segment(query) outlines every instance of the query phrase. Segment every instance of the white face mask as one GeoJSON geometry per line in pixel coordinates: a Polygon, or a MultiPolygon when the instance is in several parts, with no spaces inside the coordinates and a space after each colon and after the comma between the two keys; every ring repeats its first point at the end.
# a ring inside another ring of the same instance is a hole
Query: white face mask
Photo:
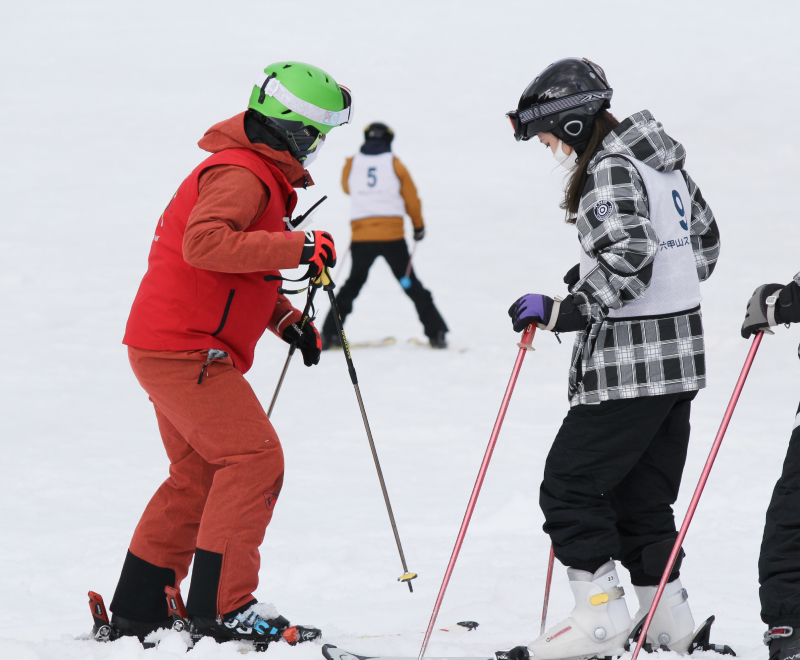
{"type": "Polygon", "coordinates": [[[560,139],[555,151],[556,152],[552,152],[555,159],[561,167],[567,170],[571,170],[577,163],[577,154],[574,148],[569,156],[563,151],[564,143],[560,139]]]}

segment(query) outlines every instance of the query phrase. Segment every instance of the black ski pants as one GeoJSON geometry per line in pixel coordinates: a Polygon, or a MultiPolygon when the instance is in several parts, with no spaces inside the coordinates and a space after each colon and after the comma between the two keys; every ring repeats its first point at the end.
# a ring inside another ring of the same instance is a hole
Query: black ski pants
{"type": "MultiPolygon", "coordinates": [[[[557,558],[565,565],[593,573],[611,558],[617,559],[630,571],[633,584],[637,586],[658,585],[677,534],[672,507],[678,495],[690,434],[690,408],[697,391],[608,401],[593,405],[581,405],[571,408],[563,422],[547,458],[540,493],[540,504],[545,516],[544,530],[551,538],[557,558]]],[[[677,564],[670,580],[680,576],[677,564]]]]}
{"type": "Polygon", "coordinates": [[[775,486],[767,512],[759,562],[759,572],[761,611],[762,620],[769,626],[787,625],[800,628],[800,426],[796,426],[792,432],[781,476],[775,486]]]}
{"type": "MultiPolygon", "coordinates": [[[[352,266],[351,272],[346,282],[339,290],[336,299],[343,323],[352,310],[353,302],[366,282],[370,268],[376,259],[381,256],[385,259],[398,281],[405,276],[410,257],[405,239],[391,241],[354,242],[351,246],[352,266]]],[[[448,331],[447,326],[434,304],[431,293],[423,287],[412,268],[410,273],[411,287],[404,291],[413,301],[427,338],[436,338],[439,333],[448,331]]],[[[336,335],[335,319],[331,310],[325,320],[322,332],[329,337],[336,335]]]]}

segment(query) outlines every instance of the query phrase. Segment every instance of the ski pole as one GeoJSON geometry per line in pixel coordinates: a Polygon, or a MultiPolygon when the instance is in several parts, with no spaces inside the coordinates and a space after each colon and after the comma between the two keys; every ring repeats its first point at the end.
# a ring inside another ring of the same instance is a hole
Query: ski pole
{"type": "Polygon", "coordinates": [[[497,416],[481,466],[451,555],[434,607],[430,621],[419,653],[418,660],[422,660],[439,612],[440,607],[457,559],[489,465],[504,419],[526,352],[533,349],[531,343],[537,327],[531,323],[523,333],[522,341],[517,344],[520,349],[497,416]]]}
{"type": "Polygon", "coordinates": [[[405,274],[400,280],[401,287],[405,290],[407,290],[411,287],[412,281],[411,283],[410,275],[412,267],[412,262],[418,245],[418,241],[415,241],[412,249],[408,264],[406,269],[405,274]]]}
{"type": "MultiPolygon", "coordinates": [[[[267,417],[270,418],[280,391],[287,372],[289,365],[296,350],[297,346],[297,342],[292,342],[283,368],[269,407],[267,413],[267,417]]],[[[301,332],[309,320],[309,313],[313,303],[314,296],[319,285],[318,280],[310,282],[306,301],[300,326],[301,332]]]]}
{"type": "Polygon", "coordinates": [[[323,288],[328,294],[336,326],[342,341],[342,346],[351,380],[353,384],[378,476],[394,536],[397,546],[404,574],[398,578],[398,581],[407,583],[409,591],[413,593],[412,580],[417,577],[416,573],[409,572],[407,566],[392,508],[370,427],[361,395],[356,372],[354,367],[345,333],[344,332],[338,306],[333,292],[335,285],[331,278],[327,267],[320,276],[323,288]]]}
{"type": "Polygon", "coordinates": [[[540,635],[544,634],[546,627],[546,621],[548,609],[551,584],[554,565],[554,547],[551,543],[546,581],[543,607],[540,631],[540,635]]]}
{"type": "Polygon", "coordinates": [[[685,537],[724,436],[763,336],[763,332],[758,332],[755,336],[721,423],[688,509],[673,547],[668,561],[641,631],[631,660],[636,659],[646,639],[647,633],[657,607],[675,563],[685,537]]]}

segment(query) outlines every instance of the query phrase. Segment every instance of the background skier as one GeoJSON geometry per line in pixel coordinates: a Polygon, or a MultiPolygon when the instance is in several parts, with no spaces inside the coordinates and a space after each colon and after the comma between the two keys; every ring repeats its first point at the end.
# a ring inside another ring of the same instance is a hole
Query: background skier
{"type": "MultiPolygon", "coordinates": [[[[800,553],[800,453],[800,406],[798,410],[786,455],[781,476],[775,486],[767,512],[759,562],[761,618],[769,626],[763,641],[768,645],[771,660],[786,660],[800,657],[800,553]]],[[[797,323],[800,319],[800,272],[788,285],[765,284],[758,287],[749,300],[741,334],[746,338],[760,331],[771,333],[769,328],[781,324],[797,323]]]]}
{"type": "Polygon", "coordinates": [[[134,533],[111,606],[115,634],[143,636],[168,624],[164,586],[180,585],[195,557],[187,604],[193,632],[222,640],[236,638],[264,641],[278,638],[289,622],[257,606],[253,593],[258,583],[259,549],[283,483],[283,455],[278,437],[243,374],[251,367],[256,343],[267,328],[288,343],[296,340],[307,366],[319,363],[320,339],[311,323],[302,329],[296,324],[302,315],[278,292],[278,282],[264,279],[282,269],[307,264],[312,275],[336,263],[333,240],[327,232],[285,232],[284,216],[290,216],[298,197],[292,188],[314,184],[304,168],[317,156],[331,127],[347,123],[351,105],[350,94],[321,69],[297,62],[280,62],[266,67],[252,91],[248,110],[210,128],[198,144],[212,154],[186,178],[157,223],[146,273],[133,304],[124,338],[134,373],[154,405],[161,435],[170,461],[170,475],[150,501],[134,533]]]}
{"type": "MultiPolygon", "coordinates": [[[[629,571],[640,605],[634,624],[646,615],[676,536],[672,505],[677,497],[688,444],[691,401],[706,382],[699,284],[711,275],[719,254],[719,235],[713,214],[684,168],[685,151],[645,109],[619,122],[607,111],[613,93],[601,68],[586,59],[561,59],[544,70],[523,92],[517,110],[509,113],[517,141],[537,137],[571,173],[562,206],[579,232],[580,262],[564,277],[570,292],[563,300],[538,294],[524,295],[508,310],[517,333],[531,323],[555,332],[577,331],[569,377],[570,408],[548,455],[539,499],[557,558],[565,565],[576,604],[569,619],[559,623],[529,645],[537,659],[620,654],[632,624],[613,559],[619,559],[629,571]]],[[[647,636],[648,641],[686,652],[694,636],[694,624],[679,577],[679,562],[672,574],[647,636]]]]}
{"type": "MultiPolygon", "coordinates": [[[[404,215],[408,213],[414,227],[414,241],[421,241],[425,235],[425,227],[421,212],[421,204],[414,184],[406,168],[392,152],[393,131],[383,123],[372,123],[364,129],[365,142],[357,155],[347,159],[342,175],[342,185],[345,192],[351,196],[352,266],[350,275],[336,296],[343,323],[352,310],[353,303],[367,279],[369,270],[377,257],[382,256],[387,262],[398,281],[405,277],[409,266],[409,253],[404,237],[404,215]]],[[[425,333],[433,348],[446,348],[447,326],[434,304],[431,293],[422,286],[412,267],[409,272],[410,286],[404,290],[414,303],[425,333]]],[[[328,313],[322,329],[322,347],[327,348],[334,344],[340,345],[332,313],[328,313]]]]}

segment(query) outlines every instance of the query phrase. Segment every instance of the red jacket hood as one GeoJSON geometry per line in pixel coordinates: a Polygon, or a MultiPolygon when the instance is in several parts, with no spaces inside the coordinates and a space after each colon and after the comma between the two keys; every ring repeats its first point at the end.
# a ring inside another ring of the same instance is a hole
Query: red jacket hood
{"type": "Polygon", "coordinates": [[[288,151],[279,152],[263,144],[254,144],[249,141],[244,130],[244,121],[245,111],[229,119],[223,121],[209,128],[197,144],[201,149],[213,153],[232,148],[244,148],[249,149],[267,158],[284,174],[291,185],[297,188],[314,185],[312,178],[299,162],[290,155],[288,151]]]}

